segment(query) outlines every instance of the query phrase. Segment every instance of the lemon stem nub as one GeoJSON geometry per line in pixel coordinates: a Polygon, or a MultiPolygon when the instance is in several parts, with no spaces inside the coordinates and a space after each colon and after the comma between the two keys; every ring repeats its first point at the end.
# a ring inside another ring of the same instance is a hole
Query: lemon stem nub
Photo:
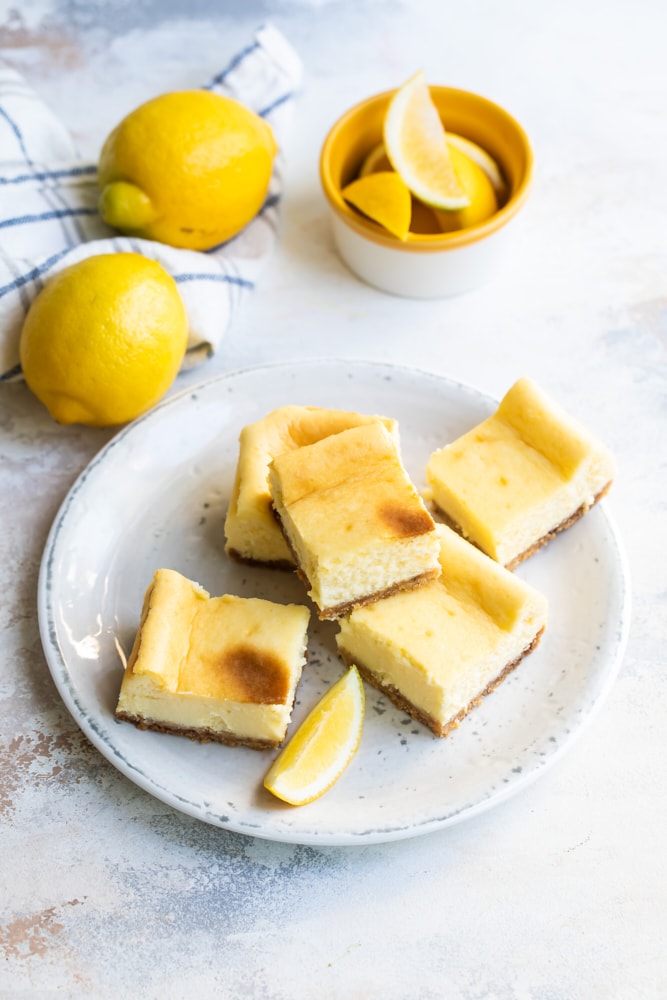
{"type": "Polygon", "coordinates": [[[102,217],[107,224],[115,228],[123,230],[139,230],[155,219],[156,213],[150,198],[141,189],[126,181],[115,181],[105,186],[102,191],[99,202],[99,210],[102,217]]]}

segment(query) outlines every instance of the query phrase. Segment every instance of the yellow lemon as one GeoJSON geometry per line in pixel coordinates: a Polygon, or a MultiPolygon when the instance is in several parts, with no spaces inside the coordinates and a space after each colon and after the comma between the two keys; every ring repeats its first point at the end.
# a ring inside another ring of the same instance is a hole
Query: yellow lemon
{"type": "Polygon", "coordinates": [[[187,316],[174,279],[159,264],[135,253],[96,255],[63,270],[47,283],[29,308],[20,336],[20,359],[27,385],[47,408],[54,419],[63,424],[79,423],[95,426],[108,426],[128,422],[143,413],[158,401],[174,381],[187,347],[187,316]]]}
{"type": "Polygon", "coordinates": [[[498,211],[498,198],[487,172],[457,147],[452,146],[450,150],[451,160],[462,187],[469,199],[469,206],[455,211],[432,209],[442,232],[451,232],[479,224],[489,218],[498,211]]]}
{"type": "MultiPolygon", "coordinates": [[[[409,232],[422,235],[427,234],[433,235],[442,231],[432,210],[417,198],[411,195],[411,208],[409,224],[409,232]]],[[[393,170],[383,143],[379,143],[366,155],[359,172],[359,180],[375,173],[393,170]]]]}
{"type": "Polygon", "coordinates": [[[429,91],[423,73],[419,72],[407,81],[391,98],[385,116],[383,130],[384,145],[392,165],[414,195],[426,204],[434,207],[453,210],[465,207],[470,203],[454,169],[444,127],[429,91]]]}
{"type": "Polygon", "coordinates": [[[507,192],[507,184],[497,163],[490,154],[476,143],[455,133],[447,132],[447,142],[450,148],[455,147],[476,163],[484,171],[491,183],[499,199],[504,198],[507,192]]]}
{"type": "Polygon", "coordinates": [[[277,147],[270,125],[239,101],[204,90],[169,92],[144,103],[124,118],[105,140],[98,163],[101,215],[108,224],[122,232],[185,248],[206,250],[235,236],[258,213],[266,197],[277,147]]]}
{"type": "Polygon", "coordinates": [[[365,701],[363,684],[356,667],[352,666],[322,697],[277,757],[265,777],[264,786],[275,796],[292,805],[302,805],[317,799],[337,781],[358,749],[363,725],[365,701]]]}
{"type": "Polygon", "coordinates": [[[406,238],[410,227],[412,208],[412,201],[410,191],[397,173],[390,171],[381,171],[371,173],[348,184],[342,191],[343,198],[372,220],[377,222],[402,241],[406,238]]]}

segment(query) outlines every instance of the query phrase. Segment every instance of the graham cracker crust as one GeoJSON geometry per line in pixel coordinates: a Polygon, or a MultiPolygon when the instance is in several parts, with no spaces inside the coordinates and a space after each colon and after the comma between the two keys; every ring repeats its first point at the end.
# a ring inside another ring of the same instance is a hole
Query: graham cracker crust
{"type": "MultiPolygon", "coordinates": [[[[397,593],[416,589],[439,576],[439,570],[430,570],[402,582],[395,584],[374,593],[335,606],[322,609],[318,609],[318,616],[320,620],[335,620],[348,614],[356,609],[376,602],[397,593]]],[[[301,570],[297,569],[297,574],[309,589],[311,585],[301,570]]]]}
{"type": "Polygon", "coordinates": [[[119,720],[131,723],[141,730],[148,730],[187,737],[188,739],[202,743],[215,742],[230,746],[243,746],[257,750],[275,749],[280,746],[282,741],[263,740],[239,737],[233,734],[218,731],[207,728],[190,728],[156,722],[132,715],[118,710],[115,714],[119,720]]]}
{"type": "MultiPolygon", "coordinates": [[[[505,568],[511,571],[546,545],[560,533],[570,527],[579,520],[608,493],[612,485],[611,479],[594,497],[591,503],[583,503],[570,515],[521,553],[505,564],[505,568]]],[[[455,521],[433,500],[433,506],[435,511],[445,524],[480,550],[484,551],[478,544],[465,535],[460,525],[455,521]]]]}
{"type": "Polygon", "coordinates": [[[395,706],[429,728],[439,738],[448,736],[451,731],[457,728],[464,717],[475,707],[481,704],[484,698],[495,690],[502,682],[518,665],[521,661],[537,647],[544,631],[544,626],[537,633],[531,642],[516,659],[505,666],[496,678],[489,683],[471,702],[445,723],[441,723],[418,708],[404,697],[404,696],[395,686],[386,684],[371,670],[357,659],[353,657],[343,648],[339,648],[340,655],[347,667],[355,665],[363,679],[386,695],[395,706]]]}

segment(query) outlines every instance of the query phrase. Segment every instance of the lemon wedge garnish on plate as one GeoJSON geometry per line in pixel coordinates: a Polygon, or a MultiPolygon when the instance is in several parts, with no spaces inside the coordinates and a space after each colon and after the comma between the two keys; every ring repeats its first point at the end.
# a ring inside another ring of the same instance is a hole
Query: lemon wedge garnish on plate
{"type": "Polygon", "coordinates": [[[365,701],[363,683],[356,667],[352,666],[321,698],[276,758],[264,779],[264,787],[278,798],[292,805],[302,805],[316,800],[335,783],[353,758],[359,746],[363,724],[365,701]]]}
{"type": "Polygon", "coordinates": [[[428,205],[441,209],[454,210],[467,207],[469,200],[453,166],[445,130],[421,70],[408,80],[391,98],[384,120],[384,144],[391,164],[413,194],[428,205]]]}
{"type": "Polygon", "coordinates": [[[404,240],[409,232],[412,209],[411,192],[397,173],[389,170],[369,174],[352,182],[342,189],[342,197],[369,218],[378,223],[399,239],[404,240]]]}

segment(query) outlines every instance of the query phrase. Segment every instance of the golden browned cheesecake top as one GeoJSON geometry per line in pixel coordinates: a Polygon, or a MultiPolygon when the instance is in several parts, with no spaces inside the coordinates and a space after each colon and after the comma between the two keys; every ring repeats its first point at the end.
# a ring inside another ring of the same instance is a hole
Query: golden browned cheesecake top
{"type": "Polygon", "coordinates": [[[549,398],[531,379],[524,377],[517,381],[505,395],[495,413],[460,437],[432,454],[427,467],[427,476],[436,506],[462,533],[495,559],[506,565],[510,564],[578,511],[583,514],[608,487],[615,474],[614,460],[608,450],[549,398]]]}
{"type": "Polygon", "coordinates": [[[322,554],[366,549],[371,541],[414,538],[434,531],[434,522],[403,467],[395,440],[382,424],[376,423],[350,429],[293,452],[284,453],[271,464],[271,484],[277,508],[282,515],[288,512],[305,544],[322,554]]]}
{"type": "Polygon", "coordinates": [[[268,482],[269,463],[277,456],[314,443],[328,436],[358,425],[381,421],[393,435],[398,435],[397,422],[389,418],[321,407],[286,405],[275,409],[259,420],[245,426],[240,433],[238,459],[235,478],[225,523],[226,547],[227,552],[246,561],[289,565],[292,561],[291,555],[273,516],[271,497],[268,482]]]}
{"type": "Polygon", "coordinates": [[[228,595],[212,598],[202,589],[173,570],[159,569],[145,597],[138,642],[127,666],[133,675],[149,675],[157,686],[175,692],[193,694],[242,703],[284,704],[292,689],[295,663],[300,661],[304,632],[309,616],[307,608],[295,605],[278,605],[265,600],[228,595]]]}

